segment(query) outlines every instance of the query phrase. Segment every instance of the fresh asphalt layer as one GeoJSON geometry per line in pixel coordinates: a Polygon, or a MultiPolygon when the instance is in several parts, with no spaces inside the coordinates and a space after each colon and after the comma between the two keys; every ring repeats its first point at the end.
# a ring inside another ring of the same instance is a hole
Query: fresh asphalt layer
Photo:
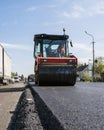
{"type": "Polygon", "coordinates": [[[31,84],[31,88],[40,96],[43,101],[52,112],[53,114],[59,121],[66,130],[104,130],[104,83],[77,83],[74,87],[70,86],[56,86],[46,86],[48,87],[42,86],[40,87],[33,84],[31,84]]]}

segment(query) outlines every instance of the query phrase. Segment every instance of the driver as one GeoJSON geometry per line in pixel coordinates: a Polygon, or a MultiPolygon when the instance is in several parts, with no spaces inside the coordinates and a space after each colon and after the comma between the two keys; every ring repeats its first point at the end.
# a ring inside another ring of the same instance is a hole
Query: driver
{"type": "Polygon", "coordinates": [[[59,55],[60,56],[62,57],[63,55],[64,57],[65,51],[64,45],[59,45],[58,49],[59,55]]]}

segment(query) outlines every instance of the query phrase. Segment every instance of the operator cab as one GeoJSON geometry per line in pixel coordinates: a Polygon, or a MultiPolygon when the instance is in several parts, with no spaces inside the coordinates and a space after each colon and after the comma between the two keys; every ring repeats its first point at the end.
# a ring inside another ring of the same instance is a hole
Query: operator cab
{"type": "Polygon", "coordinates": [[[68,40],[69,36],[67,35],[52,35],[42,34],[38,34],[40,35],[35,35],[34,38],[35,43],[34,46],[34,57],[39,57],[37,56],[44,57],[63,57],[68,56],[69,51],[68,40]]]}

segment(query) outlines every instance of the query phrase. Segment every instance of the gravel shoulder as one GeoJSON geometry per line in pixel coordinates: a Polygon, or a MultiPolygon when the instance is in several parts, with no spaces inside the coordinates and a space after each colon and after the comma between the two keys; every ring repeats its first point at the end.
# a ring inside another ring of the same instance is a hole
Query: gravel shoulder
{"type": "Polygon", "coordinates": [[[56,118],[51,111],[43,101],[38,94],[34,91],[33,90],[31,87],[32,86],[27,85],[18,102],[17,106],[13,115],[10,122],[7,130],[64,130],[63,126],[60,123],[56,118]]]}
{"type": "Polygon", "coordinates": [[[1,118],[0,119],[0,130],[38,130],[64,130],[63,126],[61,126],[60,122],[56,118],[51,111],[42,100],[38,94],[34,91],[32,90],[30,86],[22,83],[17,83],[19,84],[13,84],[6,86],[0,86],[0,117],[3,117],[1,118]]]}
{"type": "Polygon", "coordinates": [[[27,87],[29,86],[26,86],[25,90],[22,94],[18,102],[17,106],[13,115],[10,122],[7,130],[43,130],[43,128],[40,120],[38,114],[35,104],[34,99],[29,88],[27,87]]]}

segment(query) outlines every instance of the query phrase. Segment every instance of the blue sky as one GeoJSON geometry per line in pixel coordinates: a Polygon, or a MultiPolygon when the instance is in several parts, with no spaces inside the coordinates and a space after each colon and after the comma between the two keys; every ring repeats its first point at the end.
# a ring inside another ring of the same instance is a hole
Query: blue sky
{"type": "Polygon", "coordinates": [[[66,29],[66,34],[68,34],[72,40],[74,48],[70,48],[70,52],[74,54],[78,57],[79,62],[84,62],[88,63],[89,59],[92,59],[92,39],[90,36],[86,35],[84,31],[86,30],[86,31],[94,36],[95,44],[95,57],[104,56],[104,43],[104,0],[50,0],[52,1],[47,0],[43,1],[44,0],[7,0],[3,1],[4,0],[0,1],[0,44],[2,44],[10,56],[12,60],[12,71],[14,72],[18,72],[19,75],[23,74],[26,76],[29,74],[34,73],[34,69],[33,68],[34,64],[33,53],[33,40],[34,34],[40,33],[59,34],[63,34],[62,30],[64,26],[66,29]]]}

